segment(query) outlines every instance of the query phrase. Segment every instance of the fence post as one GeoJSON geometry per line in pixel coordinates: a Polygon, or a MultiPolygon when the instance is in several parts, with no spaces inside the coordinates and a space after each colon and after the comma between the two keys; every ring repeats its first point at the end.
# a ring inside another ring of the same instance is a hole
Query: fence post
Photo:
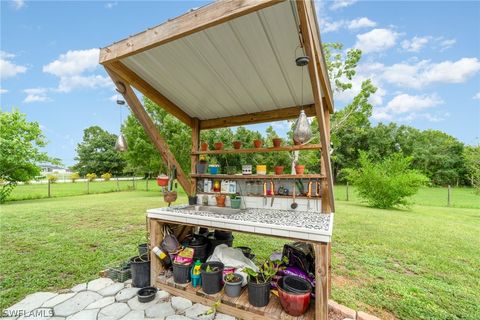
{"type": "Polygon", "coordinates": [[[87,182],[86,180],[87,184],[87,194],[89,194],[89,183],[90,181],[87,177],[87,182]]]}
{"type": "Polygon", "coordinates": [[[116,180],[117,191],[120,191],[119,182],[118,176],[117,175],[116,180]]]}
{"type": "Polygon", "coordinates": [[[349,201],[349,184],[347,180],[346,187],[346,201],[349,201]]]}
{"type": "Polygon", "coordinates": [[[148,187],[149,177],[148,175],[146,178],[146,191],[149,191],[148,187]]]}
{"type": "Polygon", "coordinates": [[[451,203],[451,188],[449,184],[448,186],[447,201],[447,206],[450,207],[451,203]]]}
{"type": "Polygon", "coordinates": [[[135,175],[132,176],[133,190],[135,190],[135,175]]]}
{"type": "Polygon", "coordinates": [[[51,196],[51,182],[49,178],[48,180],[48,198],[52,197],[51,196]]]}

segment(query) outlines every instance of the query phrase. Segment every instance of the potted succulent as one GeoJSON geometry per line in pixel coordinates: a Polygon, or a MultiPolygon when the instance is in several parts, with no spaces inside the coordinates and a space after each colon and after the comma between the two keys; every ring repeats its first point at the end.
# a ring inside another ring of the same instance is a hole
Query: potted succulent
{"type": "Polygon", "coordinates": [[[219,194],[215,196],[216,202],[218,207],[225,207],[225,203],[226,197],[224,194],[219,194]]]}
{"type": "Polygon", "coordinates": [[[238,141],[234,141],[233,144],[234,149],[240,149],[242,144],[242,142],[237,140],[238,141]]]}
{"type": "Polygon", "coordinates": [[[201,151],[207,151],[208,149],[208,143],[206,142],[202,142],[201,145],[201,151]]]}
{"type": "Polygon", "coordinates": [[[279,175],[283,174],[284,166],[275,166],[274,171],[275,169],[275,174],[278,175],[279,175]]]}
{"type": "Polygon", "coordinates": [[[230,297],[239,297],[241,293],[242,286],[243,280],[243,276],[237,273],[229,273],[224,276],[225,288],[225,294],[230,297]]]}
{"type": "Polygon", "coordinates": [[[215,142],[214,144],[215,150],[222,150],[224,145],[224,143],[222,142],[215,142]]]}
{"type": "Polygon", "coordinates": [[[230,200],[231,208],[238,209],[240,208],[241,204],[241,199],[239,195],[235,194],[231,194],[230,196],[230,200]]]}
{"type": "Polygon", "coordinates": [[[199,161],[196,165],[196,168],[197,174],[202,174],[206,173],[208,166],[207,160],[206,159],[204,155],[202,155],[199,157],[199,161]]]}
{"type": "Polygon", "coordinates": [[[272,140],[274,148],[275,147],[280,147],[282,143],[282,139],[278,137],[274,137],[272,140]]]}
{"type": "Polygon", "coordinates": [[[215,261],[210,261],[202,264],[201,266],[202,290],[207,294],[214,294],[218,292],[222,289],[222,284],[221,284],[224,265],[223,263],[215,261]]]}
{"type": "Polygon", "coordinates": [[[253,143],[254,143],[254,147],[257,148],[261,148],[263,143],[264,142],[260,139],[255,139],[253,143]]]}
{"type": "Polygon", "coordinates": [[[282,260],[277,260],[273,261],[269,260],[265,261],[260,267],[258,272],[250,268],[246,267],[244,270],[248,275],[248,298],[250,304],[256,307],[262,307],[266,306],[269,302],[270,296],[270,287],[272,278],[276,275],[279,270],[284,269],[284,264],[288,262],[286,258],[282,260]]]}

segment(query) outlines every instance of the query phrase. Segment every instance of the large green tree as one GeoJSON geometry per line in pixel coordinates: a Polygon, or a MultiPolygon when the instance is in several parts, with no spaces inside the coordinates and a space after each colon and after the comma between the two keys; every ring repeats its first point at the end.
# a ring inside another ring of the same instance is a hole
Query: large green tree
{"type": "Polygon", "coordinates": [[[472,186],[476,188],[478,193],[480,193],[480,144],[476,146],[465,146],[463,158],[464,157],[467,170],[467,177],[468,181],[472,186]]]}
{"type": "Polygon", "coordinates": [[[10,112],[0,111],[0,182],[1,186],[0,193],[0,203],[3,203],[18,182],[27,182],[40,174],[40,169],[37,164],[44,163],[54,163],[59,164],[59,160],[50,158],[47,153],[40,150],[47,145],[46,141],[39,124],[36,122],[28,122],[25,115],[16,110],[10,112]]]}
{"type": "Polygon", "coordinates": [[[83,141],[76,146],[77,155],[75,159],[77,162],[74,167],[82,176],[88,173],[95,173],[98,177],[104,173],[111,173],[115,175],[121,174],[125,166],[125,162],[121,153],[115,150],[115,144],[117,136],[97,126],[92,126],[85,129],[83,135],[83,141]]]}

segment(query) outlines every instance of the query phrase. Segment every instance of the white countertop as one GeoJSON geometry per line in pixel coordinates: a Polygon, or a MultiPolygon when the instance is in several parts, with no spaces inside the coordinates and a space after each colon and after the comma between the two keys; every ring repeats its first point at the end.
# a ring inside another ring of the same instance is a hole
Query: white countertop
{"type": "Polygon", "coordinates": [[[198,211],[187,209],[188,205],[181,205],[168,208],[159,208],[147,210],[147,217],[177,223],[181,223],[244,232],[303,240],[307,240],[319,242],[330,242],[332,235],[334,213],[327,214],[311,211],[286,210],[255,208],[248,208],[237,213],[233,214],[219,214],[206,211],[198,211]]]}

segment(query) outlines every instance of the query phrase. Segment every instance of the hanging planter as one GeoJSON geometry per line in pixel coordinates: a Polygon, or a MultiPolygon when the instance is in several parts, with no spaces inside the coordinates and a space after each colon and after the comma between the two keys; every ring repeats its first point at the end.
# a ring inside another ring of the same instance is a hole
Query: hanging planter
{"type": "Polygon", "coordinates": [[[164,187],[168,185],[169,178],[167,178],[169,177],[165,175],[161,175],[156,178],[157,184],[159,186],[164,187]]]}
{"type": "Polygon", "coordinates": [[[294,132],[293,138],[295,146],[296,145],[298,145],[306,143],[309,141],[312,135],[310,124],[304,110],[301,110],[299,117],[296,122],[294,132]]]}
{"type": "Polygon", "coordinates": [[[175,191],[165,191],[164,194],[164,201],[168,203],[171,203],[176,201],[177,197],[177,192],[175,191]]]}

